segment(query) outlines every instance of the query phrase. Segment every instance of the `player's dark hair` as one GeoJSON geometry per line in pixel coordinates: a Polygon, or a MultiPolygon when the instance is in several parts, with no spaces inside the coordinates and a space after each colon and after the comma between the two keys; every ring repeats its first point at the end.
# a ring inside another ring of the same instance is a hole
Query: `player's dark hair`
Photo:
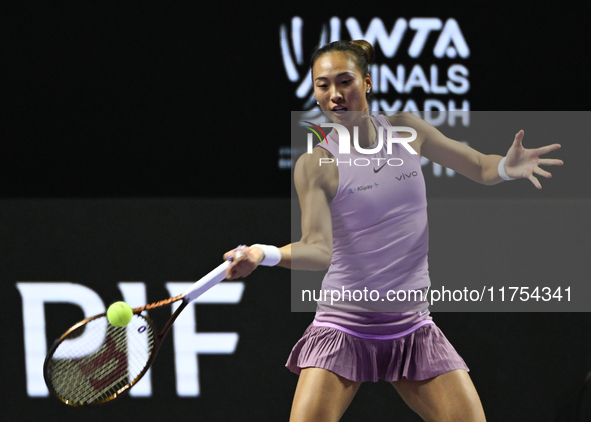
{"type": "Polygon", "coordinates": [[[345,53],[354,61],[363,76],[369,74],[369,67],[374,57],[374,50],[372,45],[368,42],[364,40],[355,40],[353,41],[335,41],[318,48],[313,54],[311,58],[311,69],[312,69],[316,60],[321,56],[327,53],[338,51],[345,53]]]}

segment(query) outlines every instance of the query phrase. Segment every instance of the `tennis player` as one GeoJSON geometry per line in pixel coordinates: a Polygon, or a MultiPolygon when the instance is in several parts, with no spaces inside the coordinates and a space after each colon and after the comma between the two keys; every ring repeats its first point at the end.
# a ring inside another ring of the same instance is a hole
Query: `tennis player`
{"type": "MultiPolygon", "coordinates": [[[[392,168],[384,159],[374,166],[335,165],[336,158],[342,163],[352,157],[340,155],[336,129],[309,154],[303,154],[295,164],[294,179],[302,213],[302,237],[300,241],[279,248],[269,245],[242,246],[225,254],[224,258],[234,261],[227,271],[227,279],[247,276],[259,265],[279,265],[286,268],[316,270],[329,269],[322,283],[322,290],[371,288],[385,294],[387,290],[426,289],[430,284],[427,266],[428,236],[425,186],[419,157],[425,157],[484,185],[491,185],[518,178],[527,178],[539,189],[540,183],[536,176],[551,177],[540,165],[562,165],[562,160],[539,157],[561,147],[557,144],[527,150],[521,145],[525,132],[519,131],[505,157],[483,154],[466,145],[448,138],[434,127],[412,114],[403,113],[392,116],[369,116],[367,98],[373,84],[369,71],[374,49],[367,41],[335,41],[318,49],[311,60],[314,95],[321,109],[333,122],[344,126],[353,135],[353,127],[358,126],[359,146],[373,150],[380,130],[386,131],[389,126],[411,127],[418,133],[407,149],[403,143],[394,143],[391,156],[400,158],[403,164],[392,168]],[[410,177],[396,179],[402,172],[410,177]],[[320,159],[333,165],[319,165],[320,159]]],[[[483,407],[463,360],[432,320],[426,300],[409,312],[341,312],[319,308],[312,323],[294,347],[286,366],[299,375],[291,412],[291,422],[339,421],[362,382],[382,380],[390,382],[409,406],[426,421],[485,421],[483,407]]],[[[365,158],[385,158],[385,148],[365,158]]]]}

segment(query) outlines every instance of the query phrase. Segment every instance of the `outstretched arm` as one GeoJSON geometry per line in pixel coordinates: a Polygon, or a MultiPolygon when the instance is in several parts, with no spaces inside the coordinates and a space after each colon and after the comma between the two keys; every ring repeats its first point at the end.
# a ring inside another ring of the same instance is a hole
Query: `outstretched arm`
{"type": "MultiPolygon", "coordinates": [[[[389,117],[390,122],[397,126],[409,126],[417,130],[417,140],[410,144],[423,156],[435,162],[453,170],[479,183],[490,185],[496,184],[503,181],[498,172],[499,163],[503,157],[499,155],[486,155],[464,144],[448,138],[437,129],[423,120],[409,113],[404,113],[389,117]]],[[[541,186],[534,174],[548,178],[552,175],[538,166],[542,165],[562,165],[563,161],[556,159],[543,159],[539,157],[561,147],[558,143],[535,149],[525,149],[522,144],[525,131],[521,130],[516,135],[513,143],[506,156],[505,169],[508,176],[514,178],[528,178],[539,190],[541,186]]]]}

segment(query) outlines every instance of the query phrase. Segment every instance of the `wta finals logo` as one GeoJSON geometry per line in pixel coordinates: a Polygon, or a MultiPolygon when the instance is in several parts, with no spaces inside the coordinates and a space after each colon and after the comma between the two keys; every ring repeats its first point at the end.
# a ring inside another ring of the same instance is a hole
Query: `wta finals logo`
{"type": "MultiPolygon", "coordinates": [[[[389,33],[382,19],[374,17],[364,31],[357,19],[352,17],[343,21],[337,17],[332,17],[328,23],[322,23],[318,43],[321,46],[340,39],[363,39],[374,45],[379,60],[396,58],[395,64],[391,62],[377,63],[371,66],[371,77],[374,82],[373,91],[376,96],[371,102],[370,107],[371,111],[435,111],[440,112],[470,109],[469,101],[464,97],[470,90],[469,71],[461,61],[470,57],[470,50],[456,20],[451,18],[444,21],[439,18],[398,18],[389,33]],[[437,97],[455,97],[445,102],[437,97]],[[421,100],[413,99],[411,95],[421,96],[421,100]],[[436,62],[430,65],[423,65],[427,61],[436,62]],[[410,39],[410,45],[405,43],[410,39]]],[[[320,111],[315,102],[308,60],[314,46],[309,46],[304,53],[303,21],[301,17],[296,16],[291,19],[291,25],[280,24],[280,45],[283,62],[289,81],[296,84],[295,96],[302,101],[303,110],[320,111]]]]}

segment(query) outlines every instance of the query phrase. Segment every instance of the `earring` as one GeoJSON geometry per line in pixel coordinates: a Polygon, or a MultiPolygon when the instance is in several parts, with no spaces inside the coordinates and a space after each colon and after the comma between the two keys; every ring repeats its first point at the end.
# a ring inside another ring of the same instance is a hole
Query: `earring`
{"type": "Polygon", "coordinates": [[[319,102],[317,101],[316,100],[316,104],[319,105],[319,102]]]}
{"type": "Polygon", "coordinates": [[[368,95],[370,93],[370,89],[369,88],[366,92],[368,95]]]}

